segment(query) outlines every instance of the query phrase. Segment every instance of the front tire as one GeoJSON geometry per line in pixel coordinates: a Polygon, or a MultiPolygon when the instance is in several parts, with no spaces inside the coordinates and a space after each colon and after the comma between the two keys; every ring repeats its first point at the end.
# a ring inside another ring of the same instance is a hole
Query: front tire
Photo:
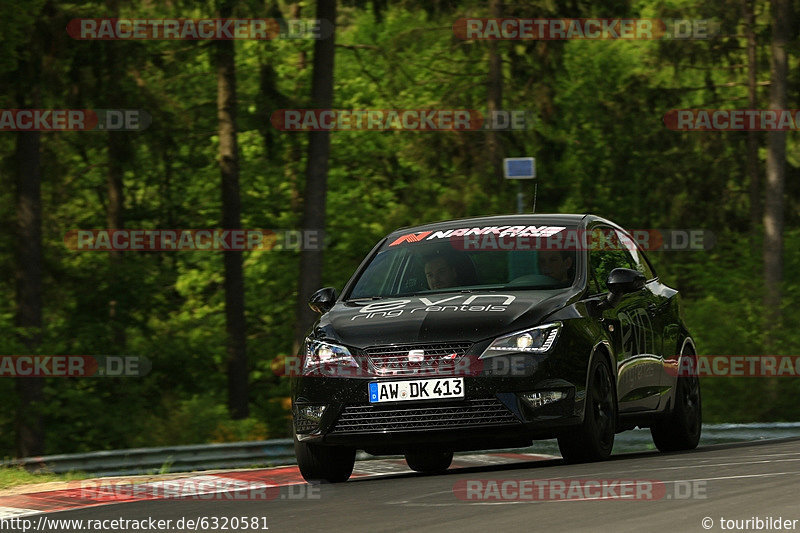
{"type": "Polygon", "coordinates": [[[339,483],[347,481],[352,473],[354,467],[356,450],[354,448],[335,446],[324,446],[301,442],[294,436],[294,447],[298,465],[301,474],[306,481],[326,481],[332,483],[339,483]]]}
{"type": "MultiPolygon", "coordinates": [[[[696,448],[699,442],[702,428],[702,411],[699,378],[695,375],[688,376],[678,376],[675,395],[675,406],[669,416],[651,427],[651,434],[656,447],[662,452],[690,450],[696,448]]],[[[695,364],[692,368],[696,368],[695,364]]]]}
{"type": "Polygon", "coordinates": [[[608,364],[603,357],[596,357],[591,364],[585,406],[585,410],[583,423],[575,429],[558,436],[559,449],[564,460],[568,463],[578,463],[605,460],[610,456],[614,442],[617,412],[617,405],[612,374],[608,364]]]}
{"type": "Polygon", "coordinates": [[[448,469],[452,463],[453,455],[453,451],[420,451],[418,452],[409,452],[405,454],[405,458],[408,465],[412,470],[423,473],[432,474],[442,473],[448,469]]]}

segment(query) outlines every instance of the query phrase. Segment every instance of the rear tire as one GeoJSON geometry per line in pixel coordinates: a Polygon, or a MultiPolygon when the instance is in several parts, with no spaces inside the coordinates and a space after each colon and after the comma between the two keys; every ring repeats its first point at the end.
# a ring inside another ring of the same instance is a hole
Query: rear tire
{"type": "Polygon", "coordinates": [[[408,465],[412,470],[423,473],[432,474],[441,473],[447,470],[452,463],[453,455],[453,451],[422,451],[420,452],[409,452],[405,454],[405,458],[408,465]]]}
{"type": "Polygon", "coordinates": [[[356,450],[354,448],[335,446],[324,446],[301,442],[295,435],[294,440],[295,453],[300,473],[306,481],[326,481],[332,483],[339,483],[347,481],[352,473],[354,467],[356,450]]]}
{"type": "MultiPolygon", "coordinates": [[[[695,376],[678,376],[675,394],[675,407],[667,418],[657,423],[651,427],[651,434],[656,447],[663,452],[690,450],[696,448],[699,442],[702,429],[702,411],[699,378],[695,376]]],[[[696,368],[695,364],[692,368],[696,368]]]]}
{"type": "Polygon", "coordinates": [[[583,423],[575,429],[558,436],[559,449],[564,460],[568,463],[578,463],[605,460],[610,456],[614,441],[617,411],[617,405],[612,374],[608,364],[603,357],[597,357],[592,361],[585,403],[585,410],[583,423]]]}

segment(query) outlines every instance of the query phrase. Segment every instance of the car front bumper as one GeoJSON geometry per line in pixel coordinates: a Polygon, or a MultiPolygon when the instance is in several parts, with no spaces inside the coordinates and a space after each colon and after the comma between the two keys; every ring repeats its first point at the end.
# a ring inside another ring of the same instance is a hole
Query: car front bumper
{"type": "MultiPolygon", "coordinates": [[[[375,453],[399,453],[410,448],[436,446],[457,451],[529,445],[532,440],[553,438],[565,429],[582,422],[584,387],[582,379],[568,380],[550,377],[545,370],[515,377],[497,376],[463,376],[464,398],[432,399],[395,402],[369,403],[369,382],[385,380],[394,381],[418,378],[414,376],[345,378],[339,377],[299,377],[294,382],[292,413],[297,440],[315,444],[349,446],[375,453]],[[562,397],[547,404],[533,397],[535,393],[558,391],[562,397]]],[[[428,380],[439,376],[423,376],[428,380]]]]}

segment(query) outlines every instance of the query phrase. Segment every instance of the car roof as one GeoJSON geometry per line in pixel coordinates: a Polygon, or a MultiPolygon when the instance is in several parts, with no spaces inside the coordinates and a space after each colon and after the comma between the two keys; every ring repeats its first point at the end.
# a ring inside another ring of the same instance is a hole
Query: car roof
{"type": "Polygon", "coordinates": [[[599,221],[617,226],[607,220],[592,214],[510,214],[508,215],[497,215],[446,220],[399,228],[390,233],[390,236],[395,234],[429,230],[450,229],[468,227],[514,225],[537,225],[542,224],[563,225],[575,227],[595,221],[599,221]]]}

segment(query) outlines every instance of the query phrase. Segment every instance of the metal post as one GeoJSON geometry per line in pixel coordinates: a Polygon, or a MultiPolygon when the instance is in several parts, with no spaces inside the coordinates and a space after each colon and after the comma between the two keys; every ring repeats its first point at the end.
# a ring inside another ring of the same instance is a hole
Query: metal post
{"type": "MultiPolygon", "coordinates": [[[[521,181],[523,179],[536,179],[535,157],[521,157],[519,158],[503,158],[503,167],[505,179],[517,179],[517,214],[525,214],[525,198],[521,181]]],[[[534,213],[536,199],[534,194],[534,213]]]]}

